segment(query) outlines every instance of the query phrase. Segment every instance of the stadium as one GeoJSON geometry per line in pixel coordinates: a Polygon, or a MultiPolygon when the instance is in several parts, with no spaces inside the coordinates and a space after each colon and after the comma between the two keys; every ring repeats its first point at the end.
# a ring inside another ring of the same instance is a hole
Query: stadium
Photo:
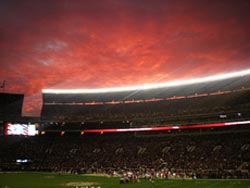
{"type": "Polygon", "coordinates": [[[172,82],[155,85],[146,85],[134,87],[81,90],[59,90],[44,89],[42,93],[43,97],[43,102],[41,118],[25,118],[21,116],[23,94],[1,94],[1,122],[0,187],[7,187],[104,187],[196,187],[250,187],[250,181],[250,125],[250,70],[240,72],[218,75],[199,79],[187,80],[180,82],[172,82]]]}

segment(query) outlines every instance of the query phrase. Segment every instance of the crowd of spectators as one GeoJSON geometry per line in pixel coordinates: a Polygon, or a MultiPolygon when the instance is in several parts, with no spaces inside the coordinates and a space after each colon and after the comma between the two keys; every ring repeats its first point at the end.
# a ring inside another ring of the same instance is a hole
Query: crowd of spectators
{"type": "MultiPolygon", "coordinates": [[[[216,131],[211,134],[204,135],[180,134],[161,137],[140,137],[124,133],[119,135],[115,134],[92,135],[74,136],[67,135],[61,136],[45,136],[27,137],[12,143],[1,145],[0,166],[1,170],[24,170],[49,171],[79,173],[105,173],[110,175],[121,174],[127,171],[131,171],[138,176],[176,177],[218,178],[249,178],[250,152],[250,144],[249,131],[238,133],[217,134],[216,131]],[[25,163],[18,163],[16,159],[27,160],[25,163]]],[[[16,139],[7,137],[6,139],[16,139]]],[[[3,139],[2,143],[6,143],[3,139]]]]}

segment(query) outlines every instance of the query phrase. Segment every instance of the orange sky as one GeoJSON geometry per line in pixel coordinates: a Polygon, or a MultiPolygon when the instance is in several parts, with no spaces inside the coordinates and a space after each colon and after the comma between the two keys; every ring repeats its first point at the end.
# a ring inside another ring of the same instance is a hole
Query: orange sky
{"type": "Polygon", "coordinates": [[[6,79],[5,92],[21,93],[25,94],[23,116],[39,116],[42,102],[41,90],[45,88],[89,88],[137,85],[147,83],[153,83],[179,79],[184,79],[240,70],[250,69],[250,2],[246,0],[214,0],[208,1],[192,0],[69,0],[0,0],[0,83],[6,79]]]}

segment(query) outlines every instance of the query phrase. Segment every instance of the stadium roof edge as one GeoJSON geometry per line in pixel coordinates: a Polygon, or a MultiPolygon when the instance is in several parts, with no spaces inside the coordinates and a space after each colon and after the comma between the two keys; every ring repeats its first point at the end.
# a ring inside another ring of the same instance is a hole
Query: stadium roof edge
{"type": "Polygon", "coordinates": [[[250,69],[249,69],[241,71],[228,73],[224,74],[219,74],[206,77],[190,79],[188,80],[173,81],[155,84],[148,84],[136,86],[118,87],[110,88],[106,88],[86,89],[44,89],[43,88],[42,93],[46,94],[75,94],[100,93],[104,93],[121,92],[126,91],[145,90],[161,88],[175,87],[187,85],[217,81],[222,80],[249,75],[250,75],[250,69]]]}

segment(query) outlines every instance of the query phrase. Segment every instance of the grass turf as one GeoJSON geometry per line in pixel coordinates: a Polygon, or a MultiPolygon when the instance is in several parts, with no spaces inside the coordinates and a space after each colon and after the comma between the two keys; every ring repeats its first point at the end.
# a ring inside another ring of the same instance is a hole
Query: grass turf
{"type": "Polygon", "coordinates": [[[83,175],[60,175],[56,173],[48,173],[26,172],[20,172],[15,173],[0,173],[0,188],[61,188],[66,187],[70,188],[74,187],[83,188],[87,188],[86,185],[81,184],[72,186],[67,186],[67,183],[71,183],[74,182],[78,183],[89,182],[95,182],[100,184],[87,187],[89,188],[93,187],[96,188],[100,187],[101,188],[250,188],[250,180],[197,180],[169,180],[155,179],[155,183],[153,184],[148,180],[142,180],[137,183],[119,184],[119,178],[113,178],[97,176],[83,175]]]}

